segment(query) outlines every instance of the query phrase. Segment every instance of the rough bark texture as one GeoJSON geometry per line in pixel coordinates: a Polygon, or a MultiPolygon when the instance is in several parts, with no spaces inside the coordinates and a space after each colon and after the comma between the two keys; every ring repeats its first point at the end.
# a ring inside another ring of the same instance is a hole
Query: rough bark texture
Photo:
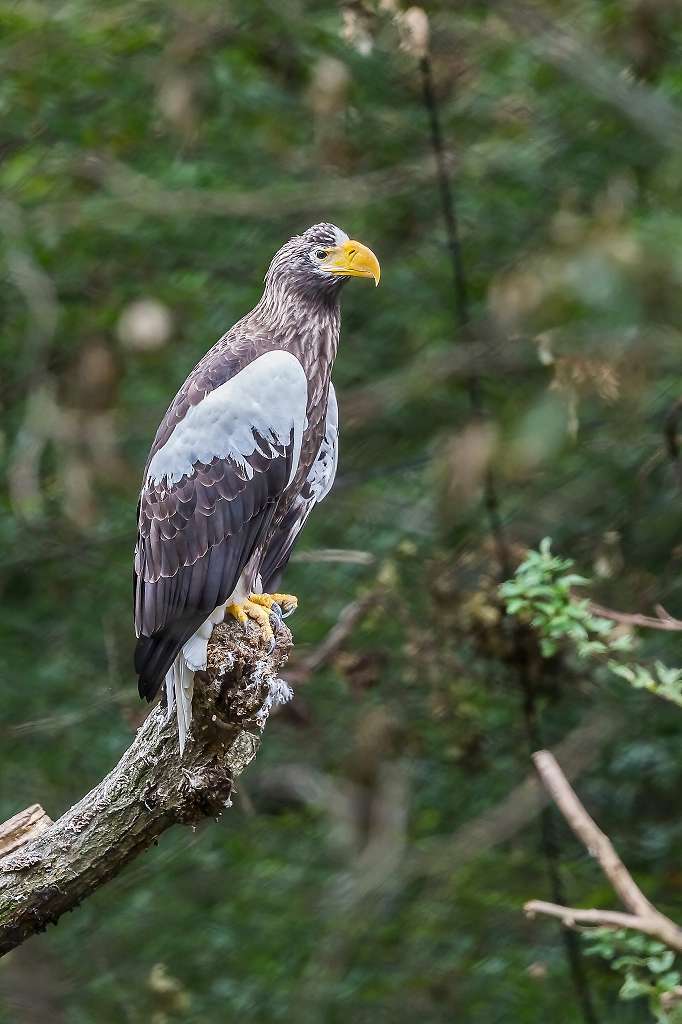
{"type": "Polygon", "coordinates": [[[195,824],[205,817],[218,817],[230,802],[234,780],[256,755],[262,731],[272,705],[288,697],[288,688],[277,676],[291,646],[291,633],[280,625],[275,650],[269,655],[237,626],[226,624],[217,626],[210,641],[207,672],[199,674],[195,684],[192,737],[180,759],[175,715],[167,722],[164,707],[156,706],[140,728],[134,741],[108,776],[46,830],[0,859],[0,956],[57,920],[110,878],[157,839],[160,834],[176,823],[195,824]]]}

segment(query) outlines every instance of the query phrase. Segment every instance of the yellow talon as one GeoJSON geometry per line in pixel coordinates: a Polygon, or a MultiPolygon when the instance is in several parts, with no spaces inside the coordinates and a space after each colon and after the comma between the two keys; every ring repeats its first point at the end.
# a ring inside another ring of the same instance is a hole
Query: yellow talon
{"type": "Polygon", "coordinates": [[[298,598],[294,595],[279,593],[273,594],[251,594],[249,600],[254,603],[266,608],[270,611],[276,604],[281,610],[283,619],[296,610],[298,603],[298,598]]]}
{"type": "Polygon", "coordinates": [[[275,642],[273,630],[270,621],[269,611],[248,599],[244,605],[244,609],[249,618],[255,621],[260,630],[261,636],[267,647],[273,647],[275,642]]]}
{"type": "Polygon", "coordinates": [[[241,604],[237,603],[228,604],[225,612],[235,618],[246,628],[249,620],[255,621],[263,641],[271,651],[275,644],[274,632],[270,623],[270,611],[257,602],[253,602],[250,598],[241,604]]]}
{"type": "Polygon", "coordinates": [[[250,619],[256,624],[259,630],[261,638],[271,651],[276,642],[270,619],[271,614],[275,614],[279,617],[284,618],[295,610],[298,604],[298,599],[292,595],[276,593],[274,594],[251,594],[244,603],[231,603],[226,606],[226,614],[230,615],[246,628],[250,619]]]}
{"type": "Polygon", "coordinates": [[[226,605],[226,613],[235,618],[238,622],[244,626],[246,626],[248,621],[248,617],[242,605],[235,603],[226,605]]]}

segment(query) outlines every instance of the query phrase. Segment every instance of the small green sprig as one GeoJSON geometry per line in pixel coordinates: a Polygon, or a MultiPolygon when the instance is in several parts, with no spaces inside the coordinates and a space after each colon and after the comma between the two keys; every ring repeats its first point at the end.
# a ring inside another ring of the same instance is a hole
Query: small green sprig
{"type": "Polygon", "coordinates": [[[610,670],[618,676],[624,679],[635,689],[645,689],[682,707],[682,670],[667,666],[657,659],[650,668],[639,663],[623,664],[611,659],[607,663],[610,670]]]}
{"type": "Polygon", "coordinates": [[[500,592],[505,601],[507,613],[528,623],[539,633],[542,656],[550,657],[557,653],[563,641],[571,641],[580,657],[588,658],[613,652],[626,652],[632,650],[633,640],[629,634],[614,635],[615,623],[591,613],[589,600],[576,598],[573,592],[575,588],[584,587],[591,583],[589,579],[574,572],[573,559],[559,557],[551,553],[551,539],[544,538],[538,551],[530,551],[512,578],[501,585],[500,592]]]}
{"type": "Polygon", "coordinates": [[[582,660],[603,660],[611,672],[637,689],[645,689],[682,707],[682,669],[668,667],[658,659],[648,666],[632,659],[625,660],[624,655],[632,654],[636,640],[631,633],[621,633],[613,621],[593,614],[589,599],[576,597],[575,590],[589,585],[592,580],[574,572],[574,560],[552,555],[550,538],[544,538],[537,551],[530,551],[512,578],[501,585],[500,590],[508,614],[531,626],[538,634],[541,652],[544,657],[552,657],[562,646],[569,645],[582,660]]]}

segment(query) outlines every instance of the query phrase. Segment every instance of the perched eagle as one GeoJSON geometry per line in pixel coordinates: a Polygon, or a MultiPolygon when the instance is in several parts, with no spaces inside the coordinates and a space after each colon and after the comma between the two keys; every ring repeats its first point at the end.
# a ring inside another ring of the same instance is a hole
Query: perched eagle
{"type": "Polygon", "coordinates": [[[213,626],[229,614],[245,625],[254,620],[265,643],[274,643],[270,615],[293,612],[298,601],[293,596],[268,592],[287,562],[298,535],[314,504],[328,493],[336,473],[338,420],[336,399],[330,377],[340,335],[340,288],[351,277],[369,277],[379,284],[380,266],[373,252],[330,223],[320,223],[288,241],[275,255],[266,274],[264,292],[258,304],[210,349],[186,379],[162,420],[147,460],[138,509],[138,532],[134,562],[134,616],[137,638],[135,661],[140,695],[151,701],[165,682],[169,714],[176,707],[181,752],[190,726],[194,672],[206,668],[207,646],[213,626]]]}

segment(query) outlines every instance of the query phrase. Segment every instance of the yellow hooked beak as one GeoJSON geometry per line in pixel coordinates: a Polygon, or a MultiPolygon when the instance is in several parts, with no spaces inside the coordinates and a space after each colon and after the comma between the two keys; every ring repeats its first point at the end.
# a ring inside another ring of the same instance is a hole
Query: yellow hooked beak
{"type": "Polygon", "coordinates": [[[351,240],[329,250],[322,264],[330,273],[346,276],[369,277],[373,278],[377,287],[379,283],[381,271],[377,257],[368,247],[355,240],[351,240]]]}

